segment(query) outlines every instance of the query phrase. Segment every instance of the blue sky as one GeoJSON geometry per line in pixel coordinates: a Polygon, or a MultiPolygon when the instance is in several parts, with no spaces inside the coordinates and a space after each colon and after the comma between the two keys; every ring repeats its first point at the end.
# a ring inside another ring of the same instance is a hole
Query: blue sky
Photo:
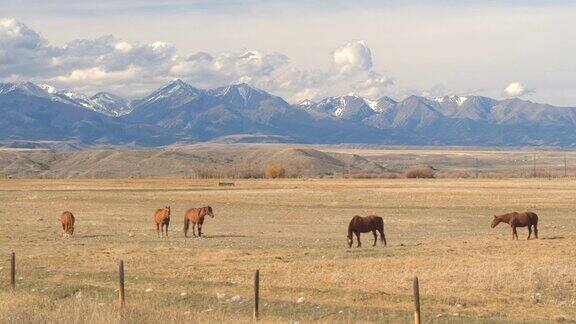
{"type": "Polygon", "coordinates": [[[374,98],[385,95],[400,99],[411,94],[437,95],[476,94],[500,98],[518,96],[535,101],[576,106],[575,54],[576,46],[569,33],[576,28],[576,4],[572,1],[475,1],[471,0],[419,1],[414,0],[394,1],[312,1],[153,1],[147,0],[125,1],[26,1],[4,0],[0,12],[5,22],[0,28],[0,77],[2,81],[30,80],[41,81],[90,93],[107,88],[123,95],[139,96],[178,76],[200,88],[245,81],[294,101],[346,93],[355,93],[374,98]],[[19,40],[15,38],[15,30],[23,31],[23,25],[30,33],[18,33],[19,40]],[[17,60],[24,57],[29,63],[17,60]]]}

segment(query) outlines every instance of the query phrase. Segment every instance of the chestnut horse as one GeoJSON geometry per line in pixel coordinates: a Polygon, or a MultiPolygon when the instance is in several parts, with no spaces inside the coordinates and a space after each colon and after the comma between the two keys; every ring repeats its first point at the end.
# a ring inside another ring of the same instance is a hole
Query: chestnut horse
{"type": "Polygon", "coordinates": [[[63,231],[63,232],[62,236],[65,237],[72,236],[74,232],[74,227],[75,219],[74,215],[70,212],[69,211],[65,211],[61,213],[60,218],[59,216],[62,225],[63,231]]]}
{"type": "Polygon", "coordinates": [[[515,236],[518,241],[518,236],[517,232],[516,227],[528,227],[528,240],[530,239],[532,232],[532,225],[534,228],[534,233],[537,240],[538,238],[538,217],[536,213],[530,212],[525,212],[521,213],[513,212],[497,216],[495,215],[491,225],[492,229],[502,222],[507,223],[512,227],[512,239],[513,241],[515,236]]]}
{"type": "Polygon", "coordinates": [[[189,223],[192,222],[193,229],[193,233],[194,237],[196,236],[195,229],[196,225],[198,225],[198,236],[201,237],[202,233],[201,231],[205,216],[207,215],[213,218],[214,216],[212,209],[210,206],[199,208],[191,208],[186,211],[184,218],[184,231],[185,237],[189,237],[187,235],[189,227],[189,223]]]}
{"type": "Polygon", "coordinates": [[[154,219],[156,224],[158,238],[162,234],[163,237],[164,235],[164,225],[166,229],[165,234],[167,238],[168,236],[168,229],[170,221],[170,206],[167,206],[163,209],[157,209],[154,215],[154,219]]]}
{"type": "Polygon", "coordinates": [[[353,243],[353,234],[355,234],[357,238],[357,247],[361,247],[360,233],[365,233],[372,232],[374,236],[374,242],[373,246],[376,246],[377,238],[378,237],[376,231],[380,232],[380,237],[385,247],[387,244],[384,232],[384,223],[382,217],[374,215],[363,217],[355,215],[352,219],[349,224],[347,237],[348,241],[348,247],[350,248],[353,243]]]}

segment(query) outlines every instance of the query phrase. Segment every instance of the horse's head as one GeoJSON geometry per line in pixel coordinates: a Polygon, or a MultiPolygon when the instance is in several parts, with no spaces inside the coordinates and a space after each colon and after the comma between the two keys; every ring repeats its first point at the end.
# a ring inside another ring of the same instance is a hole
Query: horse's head
{"type": "Polygon", "coordinates": [[[168,216],[170,216],[170,206],[165,206],[165,210],[167,211],[168,216]]]}
{"type": "Polygon", "coordinates": [[[215,218],[214,217],[213,211],[211,206],[207,206],[206,208],[205,206],[206,211],[206,215],[209,215],[211,218],[215,218]]]}
{"type": "Polygon", "coordinates": [[[493,220],[491,224],[491,228],[493,228],[497,226],[501,221],[501,219],[497,216],[495,214],[493,220]]]}
{"type": "Polygon", "coordinates": [[[351,248],[353,243],[353,240],[351,235],[347,235],[347,243],[349,248],[351,248]]]}

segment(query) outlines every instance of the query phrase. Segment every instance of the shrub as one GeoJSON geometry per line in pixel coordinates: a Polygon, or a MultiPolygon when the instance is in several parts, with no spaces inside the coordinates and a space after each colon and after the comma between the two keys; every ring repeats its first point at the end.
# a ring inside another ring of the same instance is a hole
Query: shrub
{"type": "Polygon", "coordinates": [[[406,170],[405,174],[406,178],[435,178],[434,170],[432,168],[428,167],[414,167],[406,170]]]}
{"type": "Polygon", "coordinates": [[[282,166],[274,164],[270,164],[265,167],[265,174],[266,178],[272,178],[272,179],[285,177],[286,173],[285,169],[282,166]]]}

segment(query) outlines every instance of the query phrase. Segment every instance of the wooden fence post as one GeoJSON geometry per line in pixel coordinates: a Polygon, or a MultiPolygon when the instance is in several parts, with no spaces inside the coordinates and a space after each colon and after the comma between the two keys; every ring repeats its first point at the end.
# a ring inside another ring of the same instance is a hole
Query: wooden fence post
{"type": "Polygon", "coordinates": [[[125,289],[124,270],[124,264],[123,260],[120,260],[119,267],[119,299],[120,307],[124,307],[125,305],[125,289]]]}
{"type": "Polygon", "coordinates": [[[414,318],[415,324],[421,324],[420,305],[419,284],[418,278],[416,275],[413,280],[414,301],[414,318]]]}
{"type": "Polygon", "coordinates": [[[11,288],[12,292],[15,292],[16,288],[16,263],[15,254],[13,251],[11,254],[11,265],[10,272],[11,288]]]}
{"type": "Polygon", "coordinates": [[[254,280],[254,300],[253,319],[254,321],[258,321],[259,317],[259,269],[255,271],[254,280]]]}

